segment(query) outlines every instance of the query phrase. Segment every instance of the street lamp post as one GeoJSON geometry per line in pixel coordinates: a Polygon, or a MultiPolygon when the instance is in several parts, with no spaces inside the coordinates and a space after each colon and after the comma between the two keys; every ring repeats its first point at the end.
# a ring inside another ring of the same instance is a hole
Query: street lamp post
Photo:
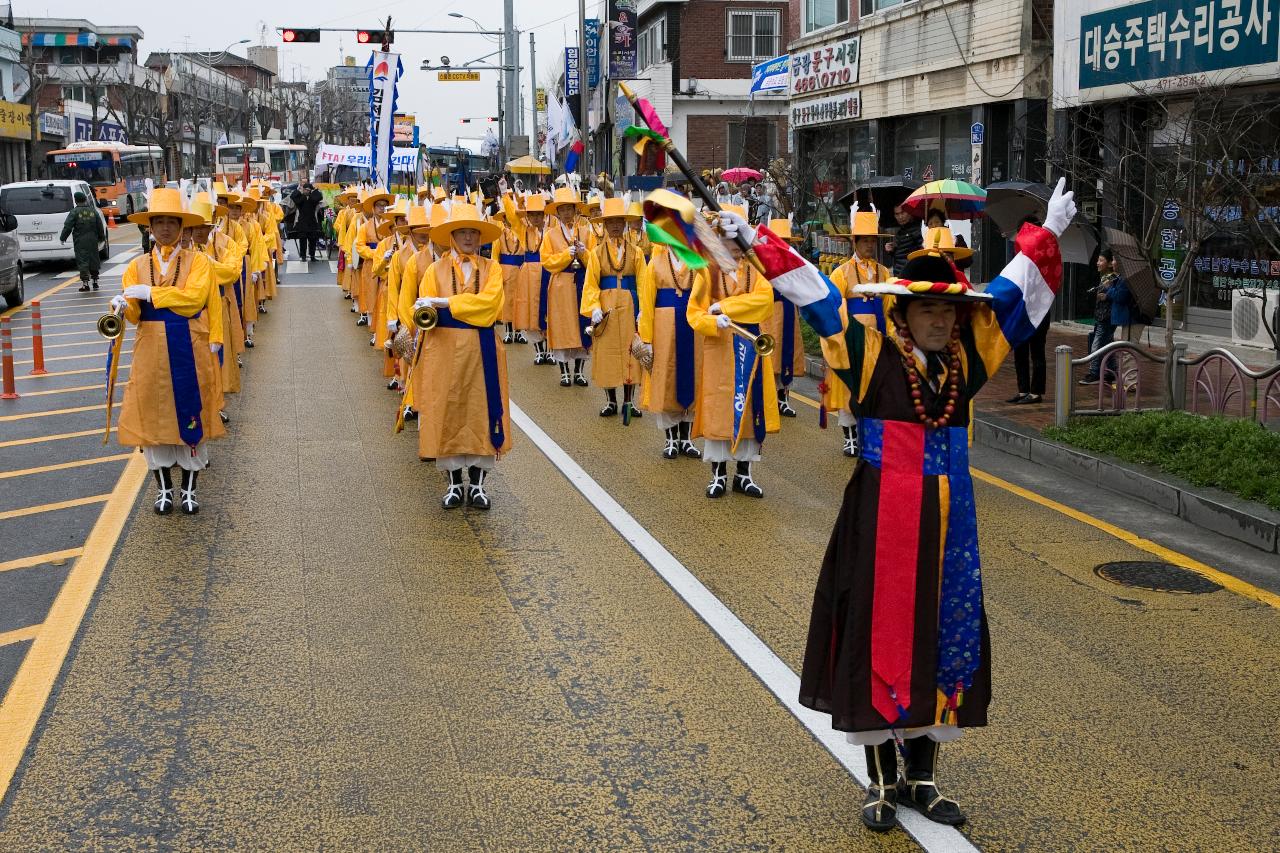
{"type": "MultiPolygon", "coordinates": [[[[513,0],[504,0],[504,27],[499,36],[499,48],[502,58],[503,75],[500,79],[498,92],[499,102],[499,126],[500,145],[503,156],[509,151],[509,135],[507,131],[517,119],[518,65],[516,39],[519,35],[514,28],[514,17],[513,0]]],[[[471,21],[476,26],[478,31],[489,32],[475,19],[457,12],[449,12],[450,17],[471,21]]]]}

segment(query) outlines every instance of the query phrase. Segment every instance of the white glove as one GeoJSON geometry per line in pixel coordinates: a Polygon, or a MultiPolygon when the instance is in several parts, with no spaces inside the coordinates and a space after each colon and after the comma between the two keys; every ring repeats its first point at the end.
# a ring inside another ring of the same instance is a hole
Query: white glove
{"type": "Polygon", "coordinates": [[[137,284],[125,288],[123,292],[125,298],[143,301],[150,301],[152,288],[148,285],[137,284]]]}
{"type": "Polygon", "coordinates": [[[448,297],[432,297],[428,299],[430,305],[438,309],[443,308],[447,309],[451,303],[448,297]]]}
{"type": "Polygon", "coordinates": [[[388,320],[386,325],[388,333],[394,334],[398,324],[398,320],[392,319],[388,320]]]}
{"type": "Polygon", "coordinates": [[[394,249],[388,249],[384,254],[384,260],[390,260],[394,253],[394,249]]]}
{"type": "Polygon", "coordinates": [[[593,310],[591,314],[591,318],[592,324],[598,325],[603,319],[603,312],[598,308],[593,310]]]}
{"type": "Polygon", "coordinates": [[[211,353],[216,354],[222,349],[222,343],[211,342],[209,345],[211,353]]]}
{"type": "Polygon", "coordinates": [[[1074,192],[1066,190],[1066,179],[1062,176],[1057,184],[1048,205],[1043,228],[1052,232],[1056,236],[1061,236],[1076,214],[1077,208],[1074,199],[1074,192]]]}
{"type": "Polygon", "coordinates": [[[120,311],[127,307],[127,298],[121,294],[117,294],[111,298],[110,305],[112,311],[120,311]]]}
{"type": "Polygon", "coordinates": [[[421,297],[415,301],[413,307],[415,311],[432,304],[432,299],[429,297],[421,297]]]}
{"type": "Polygon", "coordinates": [[[578,248],[576,244],[574,244],[569,247],[571,257],[576,257],[578,253],[578,248]]]}
{"type": "Polygon", "coordinates": [[[251,282],[256,283],[260,282],[261,277],[260,273],[255,272],[250,275],[251,282]]]}
{"type": "Polygon", "coordinates": [[[726,239],[735,241],[739,234],[745,235],[748,243],[754,243],[756,238],[756,230],[751,226],[738,214],[722,210],[719,214],[719,227],[726,239]]]}
{"type": "Polygon", "coordinates": [[[716,324],[718,329],[727,329],[732,323],[731,319],[727,316],[723,314],[716,315],[716,324]]]}
{"type": "Polygon", "coordinates": [[[715,315],[719,315],[723,313],[720,303],[717,302],[710,305],[708,309],[708,313],[715,315]]]}

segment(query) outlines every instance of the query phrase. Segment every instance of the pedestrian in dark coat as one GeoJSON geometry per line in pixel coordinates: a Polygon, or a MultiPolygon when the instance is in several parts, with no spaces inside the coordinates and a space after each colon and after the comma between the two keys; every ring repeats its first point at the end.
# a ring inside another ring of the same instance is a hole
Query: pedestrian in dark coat
{"type": "Polygon", "coordinates": [[[72,237],[76,263],[82,283],[80,291],[89,291],[92,280],[92,290],[97,290],[99,286],[98,278],[100,269],[99,244],[107,238],[99,212],[89,204],[85,193],[78,192],[74,194],[75,207],[66,216],[59,240],[64,244],[69,236],[72,237]]]}
{"type": "Polygon", "coordinates": [[[909,254],[923,248],[923,237],[920,226],[920,221],[905,211],[899,204],[894,209],[895,218],[898,224],[893,240],[886,244],[886,250],[892,255],[892,271],[895,276],[899,276],[907,262],[909,254]]]}
{"type": "Polygon", "coordinates": [[[290,197],[296,211],[294,230],[298,243],[301,260],[316,260],[316,247],[321,234],[321,209],[324,205],[324,198],[321,192],[305,179],[290,197]]]}

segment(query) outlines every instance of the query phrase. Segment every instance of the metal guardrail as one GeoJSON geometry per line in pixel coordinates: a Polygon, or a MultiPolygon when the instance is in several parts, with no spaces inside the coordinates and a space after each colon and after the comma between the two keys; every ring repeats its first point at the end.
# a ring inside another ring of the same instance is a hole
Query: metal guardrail
{"type": "Polygon", "coordinates": [[[1060,344],[1055,350],[1055,425],[1064,426],[1073,415],[1104,415],[1158,408],[1152,405],[1143,406],[1142,361],[1166,366],[1173,357],[1172,381],[1161,391],[1159,408],[1211,415],[1248,418],[1266,426],[1273,422],[1280,424],[1280,362],[1261,370],[1252,370],[1226,349],[1214,348],[1191,358],[1186,357],[1186,343],[1175,343],[1171,355],[1158,354],[1127,341],[1116,341],[1082,358],[1072,358],[1072,347],[1060,344]],[[1087,365],[1099,359],[1099,378],[1096,409],[1075,408],[1073,368],[1087,365]],[[1191,399],[1187,406],[1188,375],[1190,379],[1191,399]]]}

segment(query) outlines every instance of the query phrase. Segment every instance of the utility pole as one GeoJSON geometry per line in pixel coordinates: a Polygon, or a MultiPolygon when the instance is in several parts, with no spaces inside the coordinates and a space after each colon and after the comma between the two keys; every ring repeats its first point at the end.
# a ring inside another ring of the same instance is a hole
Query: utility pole
{"type": "Polygon", "coordinates": [[[530,154],[536,158],[539,154],[537,147],[538,118],[536,56],[535,51],[535,37],[532,30],[529,34],[529,66],[531,117],[529,132],[529,140],[530,154]]]}
{"type": "Polygon", "coordinates": [[[505,86],[505,99],[501,115],[505,118],[506,135],[502,136],[502,149],[505,156],[510,154],[510,136],[514,134],[514,128],[518,123],[519,113],[518,96],[519,82],[517,37],[514,26],[514,0],[504,0],[503,46],[505,47],[503,64],[508,67],[504,70],[505,86]]]}
{"type": "Polygon", "coordinates": [[[579,129],[580,137],[584,146],[584,150],[580,166],[583,176],[587,177],[593,174],[591,166],[592,154],[591,148],[588,142],[588,106],[589,96],[588,77],[586,69],[587,60],[585,27],[586,23],[586,5],[585,0],[579,0],[578,60],[579,70],[579,97],[580,105],[579,109],[581,125],[579,129]]]}

